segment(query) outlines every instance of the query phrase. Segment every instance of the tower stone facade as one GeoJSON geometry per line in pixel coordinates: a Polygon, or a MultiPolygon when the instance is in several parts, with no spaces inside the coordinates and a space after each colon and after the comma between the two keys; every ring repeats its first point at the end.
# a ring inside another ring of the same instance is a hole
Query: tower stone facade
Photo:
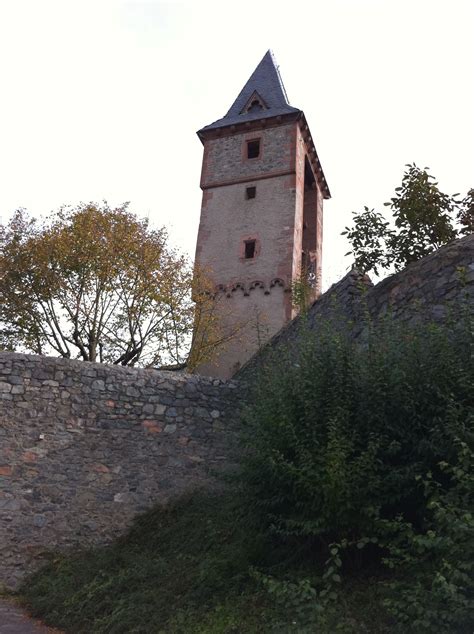
{"type": "Polygon", "coordinates": [[[330,194],[303,110],[290,106],[272,53],[268,51],[224,117],[197,132],[204,146],[201,185],[203,192],[201,215],[196,252],[196,264],[209,274],[216,288],[216,310],[220,313],[222,331],[239,331],[223,348],[215,360],[199,367],[200,373],[226,378],[233,375],[258,349],[296,314],[291,291],[296,281],[302,281],[314,300],[320,293],[323,215],[323,200],[329,198],[330,194]]]}

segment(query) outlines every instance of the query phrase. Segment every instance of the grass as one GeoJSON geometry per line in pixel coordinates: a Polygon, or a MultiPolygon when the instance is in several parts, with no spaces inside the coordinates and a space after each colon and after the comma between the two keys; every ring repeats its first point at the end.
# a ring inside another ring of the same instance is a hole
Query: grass
{"type": "MultiPolygon", "coordinates": [[[[72,633],[214,634],[272,632],[313,632],[311,609],[302,620],[298,611],[271,599],[249,572],[255,568],[276,574],[282,579],[297,579],[306,565],[291,556],[291,549],[273,544],[260,532],[258,523],[236,494],[215,495],[196,493],[166,507],[157,508],[140,517],[127,535],[110,546],[53,558],[45,567],[27,580],[21,590],[22,600],[34,616],[40,617],[50,625],[72,633]]],[[[337,605],[327,611],[317,630],[322,634],[338,631],[376,634],[389,631],[381,604],[383,584],[375,579],[347,584],[347,591],[343,591],[337,605]]]]}

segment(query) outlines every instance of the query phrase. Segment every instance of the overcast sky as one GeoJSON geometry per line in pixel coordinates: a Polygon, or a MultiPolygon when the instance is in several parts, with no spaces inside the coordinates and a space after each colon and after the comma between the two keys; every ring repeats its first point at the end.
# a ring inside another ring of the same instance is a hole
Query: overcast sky
{"type": "Polygon", "coordinates": [[[464,193],[474,185],[474,4],[472,0],[399,0],[223,1],[93,0],[0,0],[0,52],[1,68],[0,131],[0,216],[4,223],[16,207],[25,207],[34,215],[46,214],[64,204],[106,199],[113,206],[129,200],[134,211],[168,227],[174,243],[194,256],[201,198],[199,186],[202,146],[194,131],[224,115],[267,49],[273,49],[291,104],[304,111],[333,197],[325,203],[324,268],[325,287],[343,275],[351,262],[342,258],[348,248],[340,234],[353,212],[366,205],[382,208],[400,182],[406,162],[430,167],[444,192],[464,193]]]}

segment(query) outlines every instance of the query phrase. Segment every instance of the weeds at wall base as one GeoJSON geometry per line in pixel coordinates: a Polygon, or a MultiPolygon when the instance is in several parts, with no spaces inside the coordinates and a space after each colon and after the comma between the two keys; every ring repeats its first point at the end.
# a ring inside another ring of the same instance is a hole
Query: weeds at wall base
{"type": "Polygon", "coordinates": [[[310,625],[318,621],[321,634],[332,634],[334,624],[340,623],[340,632],[349,631],[356,623],[362,632],[377,634],[384,631],[386,616],[381,605],[380,587],[372,581],[365,586],[351,584],[351,592],[337,608],[332,606],[322,616],[316,602],[308,602],[296,592],[291,605],[268,593],[252,572],[258,568],[268,575],[277,574],[282,585],[290,583],[308,588],[308,568],[298,559],[292,561],[285,545],[277,545],[261,532],[253,516],[249,514],[240,493],[235,491],[218,497],[202,494],[184,498],[169,509],[159,508],[141,517],[128,535],[111,546],[99,548],[67,557],[58,557],[28,580],[21,591],[24,602],[35,616],[40,616],[48,623],[73,634],[90,633],[197,634],[276,632],[312,632],[310,625]],[[369,623],[364,624],[366,614],[372,614],[369,623]]]}

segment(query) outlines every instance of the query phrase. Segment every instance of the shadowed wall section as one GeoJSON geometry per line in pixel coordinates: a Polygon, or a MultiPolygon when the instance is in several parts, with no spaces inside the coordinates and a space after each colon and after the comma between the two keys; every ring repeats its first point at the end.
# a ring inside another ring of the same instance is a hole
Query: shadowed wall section
{"type": "Polygon", "coordinates": [[[142,369],[130,369],[76,361],[0,352],[0,583],[14,588],[24,574],[38,565],[45,550],[104,542],[123,532],[137,513],[177,495],[201,486],[217,485],[213,474],[231,463],[231,447],[235,445],[229,415],[236,384],[217,380],[142,369]]]}

